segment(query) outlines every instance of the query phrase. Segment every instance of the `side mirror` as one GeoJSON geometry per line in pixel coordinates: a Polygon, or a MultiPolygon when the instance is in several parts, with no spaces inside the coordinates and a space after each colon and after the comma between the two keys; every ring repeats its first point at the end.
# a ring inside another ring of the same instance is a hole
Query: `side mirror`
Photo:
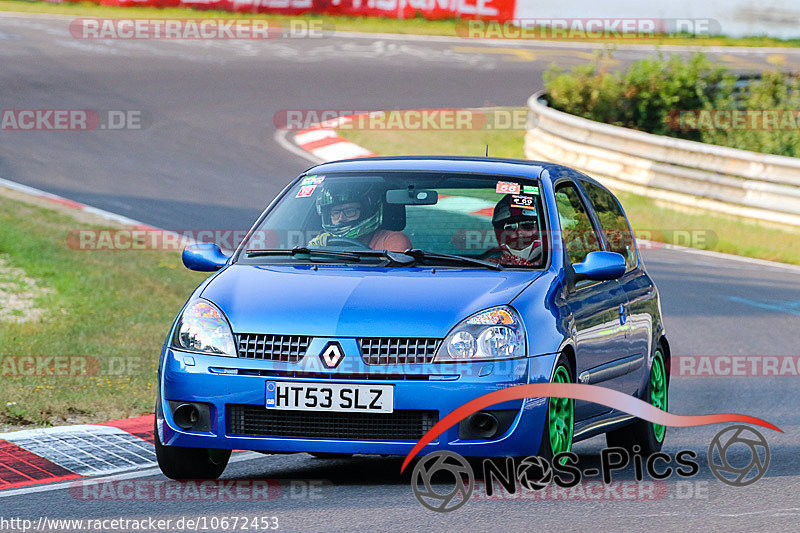
{"type": "Polygon", "coordinates": [[[190,270],[204,272],[212,272],[220,269],[225,265],[230,256],[223,253],[218,245],[213,243],[198,243],[187,246],[182,253],[182,260],[184,265],[190,270]]]}
{"type": "Polygon", "coordinates": [[[601,251],[593,251],[586,256],[583,262],[572,265],[576,275],[576,282],[584,279],[600,281],[618,279],[625,273],[626,267],[626,262],[624,257],[620,253],[601,251]]]}

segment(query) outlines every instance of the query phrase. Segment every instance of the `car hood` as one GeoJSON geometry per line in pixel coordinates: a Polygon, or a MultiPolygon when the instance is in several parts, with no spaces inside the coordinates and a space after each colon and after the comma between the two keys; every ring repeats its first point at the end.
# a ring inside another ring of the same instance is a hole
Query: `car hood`
{"type": "Polygon", "coordinates": [[[374,268],[339,266],[319,266],[315,271],[311,265],[278,266],[272,265],[232,265],[217,275],[202,292],[202,296],[218,305],[228,318],[235,333],[261,333],[293,335],[360,337],[367,336],[398,336],[442,338],[461,320],[482,309],[509,303],[529,284],[542,274],[537,271],[506,270],[502,271],[442,268],[434,271],[430,268],[374,268]]]}

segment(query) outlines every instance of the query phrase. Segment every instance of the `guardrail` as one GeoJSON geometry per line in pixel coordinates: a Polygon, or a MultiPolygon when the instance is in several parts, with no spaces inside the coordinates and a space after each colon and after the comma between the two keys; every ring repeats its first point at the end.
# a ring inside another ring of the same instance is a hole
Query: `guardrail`
{"type": "Polygon", "coordinates": [[[593,121],[552,109],[543,99],[543,91],[530,96],[529,102],[529,125],[525,137],[524,149],[526,158],[557,162],[579,170],[599,180],[610,187],[686,206],[800,227],[800,159],[759,153],[646,133],[593,121]]]}

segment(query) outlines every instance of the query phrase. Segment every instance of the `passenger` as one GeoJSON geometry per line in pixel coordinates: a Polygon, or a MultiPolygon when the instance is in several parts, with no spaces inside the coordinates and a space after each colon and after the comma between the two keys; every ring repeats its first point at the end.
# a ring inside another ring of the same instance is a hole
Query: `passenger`
{"type": "Polygon", "coordinates": [[[498,246],[488,251],[488,261],[506,265],[530,266],[539,264],[542,256],[542,240],[537,213],[534,207],[512,206],[512,195],[505,195],[496,205],[493,213],[492,222],[498,246]]]}

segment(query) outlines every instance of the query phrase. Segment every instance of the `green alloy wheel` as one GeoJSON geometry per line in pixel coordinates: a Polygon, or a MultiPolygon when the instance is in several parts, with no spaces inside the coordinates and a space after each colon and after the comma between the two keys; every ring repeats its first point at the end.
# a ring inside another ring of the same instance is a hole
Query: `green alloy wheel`
{"type": "MultiPolygon", "coordinates": [[[[652,405],[662,410],[667,411],[668,407],[667,402],[667,384],[663,358],[660,349],[656,351],[650,374],[650,401],[652,405]]],[[[662,425],[653,424],[654,435],[657,441],[663,442],[666,431],[666,427],[662,425]]]]}
{"type": "MultiPolygon", "coordinates": [[[[546,417],[541,440],[538,455],[549,460],[559,453],[571,451],[573,442],[575,415],[574,406],[574,400],[567,398],[548,398],[546,417]]],[[[570,363],[566,357],[562,355],[557,360],[552,380],[553,383],[573,383],[570,363]]],[[[560,464],[565,464],[565,458],[560,464]]]]}
{"type": "MultiPolygon", "coordinates": [[[[550,447],[553,456],[559,453],[570,451],[572,445],[574,421],[574,400],[567,398],[550,398],[548,405],[548,428],[550,447]]],[[[556,368],[553,379],[553,383],[569,383],[571,382],[568,370],[565,365],[561,365],[556,368]]]]}
{"type": "MultiPolygon", "coordinates": [[[[607,433],[606,438],[609,447],[623,447],[632,452],[635,445],[639,447],[637,453],[648,456],[661,450],[665,438],[666,430],[665,426],[638,419],[633,423],[607,433]]],[[[655,350],[652,364],[643,395],[641,399],[664,411],[668,411],[668,379],[662,347],[658,346],[655,350]]]]}

